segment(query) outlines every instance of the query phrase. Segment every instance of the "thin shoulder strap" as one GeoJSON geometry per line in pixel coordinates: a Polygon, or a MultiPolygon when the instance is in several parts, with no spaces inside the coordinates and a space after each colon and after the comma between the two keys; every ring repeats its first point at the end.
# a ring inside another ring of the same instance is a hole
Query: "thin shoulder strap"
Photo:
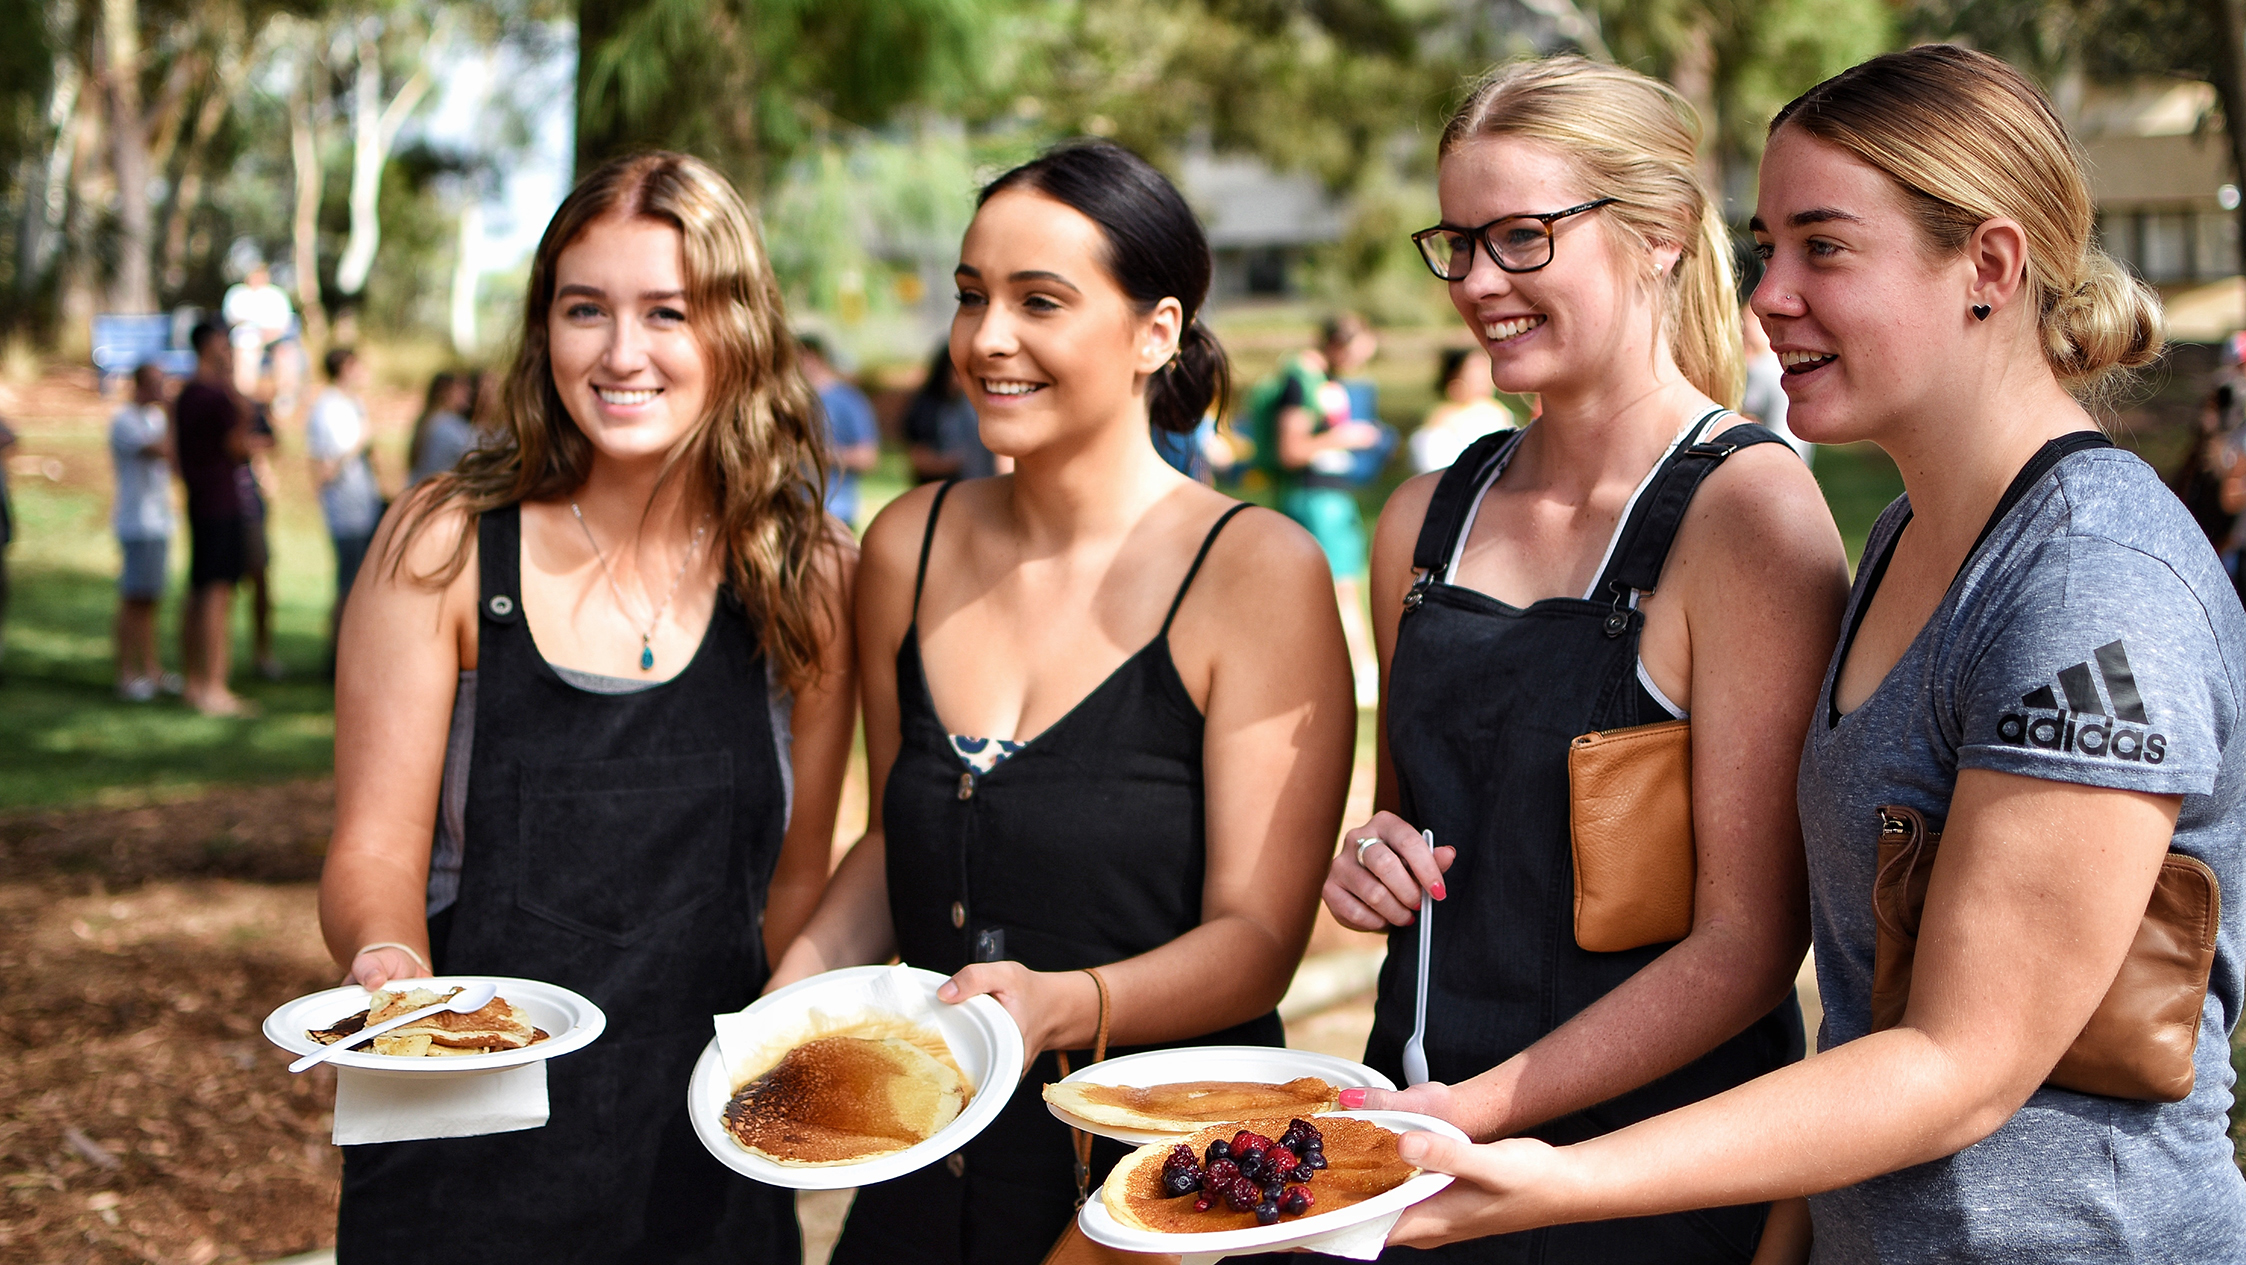
{"type": "Polygon", "coordinates": [[[1413,554],[1412,567],[1430,577],[1439,573],[1453,552],[1475,490],[1480,487],[1492,463],[1500,457],[1509,443],[1520,433],[1514,429],[1501,429],[1479,438],[1463,452],[1444,473],[1429,501],[1413,554]]]}
{"type": "MultiPolygon", "coordinates": [[[[1608,567],[1594,591],[1611,594],[1618,616],[1628,607],[1631,592],[1654,590],[1680,524],[1701,482],[1735,451],[1758,444],[1783,442],[1777,434],[1752,422],[1734,425],[1711,440],[1699,440],[1697,435],[1727,411],[1720,408],[1702,417],[1693,429],[1693,440],[1673,451],[1640,499],[1618,540],[1608,567]]],[[[1608,635],[1619,636],[1628,619],[1609,617],[1608,635]]]]}
{"type": "Polygon", "coordinates": [[[1244,502],[1235,505],[1225,512],[1207,533],[1171,604],[1156,640],[1166,636],[1183,601],[1217,537],[1234,517],[1252,506],[1244,502]]]}
{"type": "Polygon", "coordinates": [[[929,562],[934,532],[945,499],[959,479],[952,478],[944,481],[935,494],[924,528],[924,534],[918,557],[912,612],[915,620],[929,562]]]}

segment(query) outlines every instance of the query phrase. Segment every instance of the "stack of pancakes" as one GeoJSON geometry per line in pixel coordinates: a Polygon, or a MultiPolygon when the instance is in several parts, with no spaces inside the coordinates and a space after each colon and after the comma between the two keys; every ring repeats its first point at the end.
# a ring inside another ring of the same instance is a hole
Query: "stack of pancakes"
{"type": "MultiPolygon", "coordinates": [[[[466,1013],[438,1011],[372,1040],[374,1054],[408,1057],[462,1056],[520,1049],[550,1036],[530,1024],[524,1014],[503,998],[496,998],[480,1009],[466,1013]]],[[[308,1032],[308,1037],[325,1045],[347,1040],[364,1028],[450,999],[462,990],[456,987],[442,994],[426,988],[384,990],[373,995],[368,1009],[327,1029],[308,1032]]]]}
{"type": "Polygon", "coordinates": [[[1158,1133],[1187,1133],[1209,1124],[1258,1117],[1306,1117],[1335,1109],[1339,1092],[1323,1079],[1307,1077],[1280,1084],[1218,1081],[1183,1082],[1143,1087],[1073,1081],[1047,1085],[1044,1090],[1045,1101],[1085,1122],[1104,1127],[1158,1133]]]}
{"type": "MultiPolygon", "coordinates": [[[[1197,1157],[1205,1156],[1210,1143],[1221,1138],[1229,1141],[1241,1128],[1276,1139],[1286,1131],[1288,1118],[1232,1121],[1204,1128],[1184,1138],[1144,1145],[1116,1165],[1100,1192],[1106,1210],[1118,1223],[1137,1230],[1161,1233],[1198,1233],[1257,1228],[1255,1213],[1235,1211],[1222,1203],[1205,1211],[1195,1212],[1195,1196],[1168,1197],[1161,1184],[1163,1164],[1175,1145],[1187,1145],[1197,1157]]],[[[1300,1218],[1288,1217],[1287,1224],[1306,1220],[1363,1202],[1395,1188],[1419,1174],[1419,1169],[1400,1158],[1397,1145],[1400,1135],[1372,1121],[1343,1116],[1320,1116],[1311,1121],[1321,1133],[1328,1166],[1308,1184],[1316,1205],[1300,1218]]]]}
{"type": "Polygon", "coordinates": [[[934,1056],[923,1044],[901,1036],[830,1035],[791,1048],[773,1067],[738,1088],[724,1112],[727,1131],[742,1148],[787,1167],[824,1167],[856,1163],[901,1151],[934,1135],[962,1112],[970,1092],[957,1068],[934,1056]]]}

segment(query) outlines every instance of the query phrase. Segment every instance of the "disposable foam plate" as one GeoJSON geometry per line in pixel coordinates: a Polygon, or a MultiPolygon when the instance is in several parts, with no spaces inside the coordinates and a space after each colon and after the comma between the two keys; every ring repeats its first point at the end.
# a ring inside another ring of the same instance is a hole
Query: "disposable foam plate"
{"type": "Polygon", "coordinates": [[[714,1036],[696,1063],[688,1089],[689,1116],[697,1136],[710,1153],[733,1171],[774,1186],[815,1190],[851,1188],[900,1177],[946,1158],[980,1133],[1003,1109],[1021,1076],[1023,1048],[1020,1031],[1000,1004],[986,994],[955,1005],[934,1000],[934,991],[949,977],[911,968],[874,966],[843,969],[811,977],[762,997],[742,1013],[775,1029],[801,1021],[814,1009],[830,1015],[849,1013],[871,994],[874,981],[899,970],[925,990],[935,1011],[935,1024],[975,1092],[960,1115],[933,1136],[905,1150],[852,1164],[808,1168],[783,1166],[743,1149],[725,1129],[723,1116],[735,1088],[714,1036]]]}
{"type": "MultiPolygon", "coordinates": [[[[1256,1083],[1281,1083],[1303,1077],[1319,1077],[1339,1089],[1359,1087],[1395,1090],[1395,1084],[1379,1072],[1362,1064],[1315,1052],[1263,1046],[1207,1046],[1156,1050],[1091,1064],[1073,1073],[1061,1082],[1143,1087],[1191,1081],[1217,1080],[1256,1083]]],[[[1069,1126],[1134,1146],[1181,1137],[1203,1126],[1181,1131],[1147,1131],[1089,1122],[1047,1101],[1047,1110],[1069,1126]]]]}
{"type": "MultiPolygon", "coordinates": [[[[1100,1189],[1095,1189],[1079,1213],[1079,1226],[1092,1241],[1123,1251],[1178,1255],[1285,1250],[1354,1226],[1399,1212],[1438,1193],[1452,1182],[1452,1176],[1424,1171],[1396,1188],[1351,1207],[1299,1218],[1284,1218],[1277,1224],[1236,1230],[1174,1234],[1136,1230],[1115,1220],[1104,1205],[1100,1189]]],[[[1459,1129],[1440,1119],[1414,1113],[1389,1111],[1342,1111],[1311,1119],[1340,1116],[1367,1119],[1397,1132],[1430,1131],[1464,1142],[1469,1140],[1459,1129]]]]}
{"type": "MultiPolygon", "coordinates": [[[[457,986],[490,983],[536,1027],[549,1033],[549,1038],[518,1050],[450,1057],[406,1057],[375,1054],[371,1050],[338,1052],[327,1063],[381,1074],[423,1077],[464,1075],[515,1067],[564,1055],[588,1045],[605,1031],[605,1015],[596,1004],[571,990],[545,982],[510,977],[444,976],[397,982],[399,987],[425,988],[441,993],[457,986]]],[[[324,1029],[369,1007],[372,994],[355,984],[299,997],[275,1009],[264,1021],[263,1032],[272,1043],[295,1056],[328,1048],[306,1036],[307,1029],[324,1029]]]]}

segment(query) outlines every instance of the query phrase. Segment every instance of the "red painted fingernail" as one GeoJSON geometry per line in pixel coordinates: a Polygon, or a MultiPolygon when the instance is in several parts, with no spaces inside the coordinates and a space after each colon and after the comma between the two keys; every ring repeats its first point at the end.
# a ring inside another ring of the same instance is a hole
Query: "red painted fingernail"
{"type": "Polygon", "coordinates": [[[1430,893],[1435,900],[1440,901],[1446,899],[1446,889],[1444,884],[1438,881],[1430,886],[1430,893]]]}
{"type": "Polygon", "coordinates": [[[1362,1088],[1348,1088],[1340,1091],[1338,1098],[1340,1106],[1347,1109],[1356,1109],[1362,1107],[1366,1097],[1366,1090],[1362,1088]]]}

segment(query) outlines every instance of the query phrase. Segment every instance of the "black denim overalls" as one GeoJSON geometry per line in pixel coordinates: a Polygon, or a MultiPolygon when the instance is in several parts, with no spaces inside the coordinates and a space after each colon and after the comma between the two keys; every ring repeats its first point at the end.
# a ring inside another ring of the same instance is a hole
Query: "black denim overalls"
{"type": "Polygon", "coordinates": [[[711,1017],[752,1002],[769,972],[761,942],[763,902],[787,824],[763,659],[743,608],[723,586],[696,657],[675,678],[641,692],[599,695],[567,684],[545,662],[521,616],[519,507],[481,517],[478,683],[462,874],[457,903],[431,921],[432,951],[437,972],[538,978],[576,990],[603,1008],[608,1027],[594,1044],[548,1063],[550,1122],[542,1128],[480,1137],[347,1147],[338,1240],[339,1265],[378,1261],[541,1262],[796,1262],[801,1258],[792,1194],[731,1173],[708,1154],[690,1131],[685,1098],[693,1062],[712,1035],[711,1017]]]}
{"type": "MultiPolygon", "coordinates": [[[[1452,555],[1482,483],[1519,435],[1505,431],[1477,442],[1442,476],[1413,554],[1420,577],[1405,599],[1389,683],[1387,730],[1404,819],[1458,850],[1435,916],[1425,1049],[1432,1078],[1454,1084],[1498,1065],[1570,1019],[1667,950],[1668,943],[1615,954],[1583,951],[1574,941],[1566,752],[1578,734],[1673,719],[1639,679],[1640,615],[1634,595],[1652,590],[1698,482],[1737,447],[1779,440],[1762,427],[1741,424],[1700,443],[1720,413],[1690,426],[1628,509],[1591,599],[1549,598],[1521,609],[1448,582],[1452,555]]],[[[1427,1254],[1447,1261],[1660,1264],[1748,1260],[1758,1237],[1766,1206],[1755,1206],[1548,1229],[1455,1245],[1427,1254]]],[[[1669,1077],[1529,1132],[1559,1145],[1591,1137],[1722,1091],[1802,1057],[1799,1007],[1790,999],[1744,1032],[1669,1077]]],[[[1392,930],[1365,1061],[1402,1083],[1401,1051],[1413,1028],[1417,925],[1392,930]]],[[[1418,1260],[1418,1254],[1394,1248],[1385,1259],[1418,1260]]]]}

